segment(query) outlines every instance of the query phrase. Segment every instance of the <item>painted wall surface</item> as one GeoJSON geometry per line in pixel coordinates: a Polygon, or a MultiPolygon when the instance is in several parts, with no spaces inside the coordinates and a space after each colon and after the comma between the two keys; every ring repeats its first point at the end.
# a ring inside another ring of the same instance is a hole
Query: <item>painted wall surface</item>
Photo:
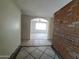
{"type": "Polygon", "coordinates": [[[20,21],[21,17],[21,12],[20,11],[16,6],[11,0],[0,0],[0,59],[7,59],[15,50],[20,44],[20,38],[21,40],[20,32],[21,34],[21,29],[19,28],[21,28],[20,24],[21,26],[21,19],[20,21]]]}
{"type": "Polygon", "coordinates": [[[49,34],[48,36],[50,40],[51,38],[53,42],[53,35],[54,23],[54,18],[50,18],[49,21],[49,33],[48,31],[49,34]]]}
{"type": "MultiPolygon", "coordinates": [[[[22,40],[28,39],[26,40],[30,39],[30,32],[31,20],[35,18],[38,18],[36,17],[26,15],[22,15],[22,21],[21,19],[22,23],[21,26],[22,24],[22,30],[21,28],[22,32],[22,40]]],[[[44,18],[48,20],[49,24],[49,29],[48,34],[49,32],[48,37],[48,39],[52,39],[53,34],[52,36],[53,28],[53,20],[50,18],[44,18]]]]}
{"type": "Polygon", "coordinates": [[[27,40],[25,39],[29,40],[30,38],[30,21],[33,17],[22,15],[21,22],[21,39],[23,40],[27,40]]]}

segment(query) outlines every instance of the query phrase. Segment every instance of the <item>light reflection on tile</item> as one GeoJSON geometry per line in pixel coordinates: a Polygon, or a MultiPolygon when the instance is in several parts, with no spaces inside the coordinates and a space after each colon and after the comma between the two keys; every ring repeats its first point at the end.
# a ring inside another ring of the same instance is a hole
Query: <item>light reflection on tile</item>
{"type": "Polygon", "coordinates": [[[45,40],[39,39],[40,40],[36,39],[38,40],[34,39],[32,40],[26,40],[22,41],[21,46],[34,46],[47,45],[52,45],[51,40],[49,40],[43,39],[45,40]]]}

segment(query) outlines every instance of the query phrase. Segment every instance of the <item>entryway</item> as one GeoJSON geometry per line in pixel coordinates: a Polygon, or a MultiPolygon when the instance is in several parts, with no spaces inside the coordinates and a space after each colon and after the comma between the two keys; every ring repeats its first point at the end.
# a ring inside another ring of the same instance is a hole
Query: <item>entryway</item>
{"type": "Polygon", "coordinates": [[[41,40],[48,39],[48,21],[46,19],[40,18],[34,18],[36,19],[32,19],[30,25],[31,23],[30,30],[30,39],[33,40],[41,40]]]}
{"type": "Polygon", "coordinates": [[[30,39],[28,40],[23,41],[21,45],[24,46],[37,46],[48,45],[52,45],[51,41],[52,40],[48,39],[49,33],[49,21],[43,18],[33,18],[35,19],[31,19],[30,22],[30,39]]]}

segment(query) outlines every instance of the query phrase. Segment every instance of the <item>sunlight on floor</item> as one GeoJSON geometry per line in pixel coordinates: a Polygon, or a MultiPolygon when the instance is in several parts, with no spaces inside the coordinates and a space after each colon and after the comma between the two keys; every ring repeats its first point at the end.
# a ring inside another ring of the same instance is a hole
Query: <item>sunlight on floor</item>
{"type": "Polygon", "coordinates": [[[31,35],[30,39],[34,39],[35,41],[35,39],[39,40],[40,39],[45,40],[43,39],[48,39],[48,37],[47,33],[31,33],[31,35]]]}
{"type": "Polygon", "coordinates": [[[43,39],[39,40],[35,39],[37,40],[26,40],[22,42],[21,46],[34,46],[47,45],[52,45],[51,40],[41,40],[43,39]]]}

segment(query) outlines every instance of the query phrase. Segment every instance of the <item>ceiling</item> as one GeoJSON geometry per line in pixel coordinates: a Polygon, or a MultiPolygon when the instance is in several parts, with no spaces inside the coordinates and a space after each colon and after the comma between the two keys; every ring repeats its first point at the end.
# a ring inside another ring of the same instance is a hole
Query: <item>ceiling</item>
{"type": "Polygon", "coordinates": [[[15,0],[15,2],[21,10],[23,14],[33,16],[47,17],[52,17],[54,13],[67,4],[72,0],[15,0]]]}

